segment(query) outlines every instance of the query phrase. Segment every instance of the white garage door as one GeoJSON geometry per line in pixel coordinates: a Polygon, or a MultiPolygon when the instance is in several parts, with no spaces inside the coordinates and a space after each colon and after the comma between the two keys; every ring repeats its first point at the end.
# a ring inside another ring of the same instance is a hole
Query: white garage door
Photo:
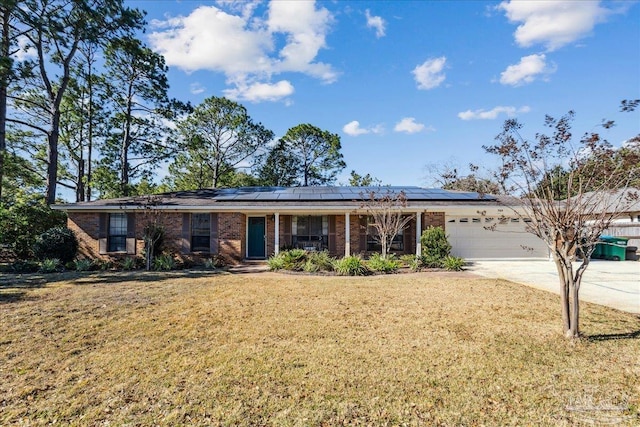
{"type": "Polygon", "coordinates": [[[513,218],[466,217],[460,216],[447,216],[446,221],[446,232],[452,247],[452,254],[464,258],[548,258],[548,250],[546,244],[536,236],[525,231],[526,225],[522,219],[513,218]],[[497,223],[494,231],[485,229],[497,223]]]}

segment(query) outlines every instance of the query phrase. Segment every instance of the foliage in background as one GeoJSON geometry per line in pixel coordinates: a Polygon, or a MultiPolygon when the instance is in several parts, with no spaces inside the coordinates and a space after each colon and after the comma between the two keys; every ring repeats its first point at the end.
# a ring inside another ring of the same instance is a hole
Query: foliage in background
{"type": "Polygon", "coordinates": [[[476,192],[481,195],[486,194],[503,194],[503,190],[500,185],[497,179],[481,175],[479,171],[479,167],[473,164],[469,164],[467,173],[461,172],[459,167],[449,164],[434,163],[426,166],[430,178],[434,185],[447,190],[471,192],[476,192]]]}
{"type": "Polygon", "coordinates": [[[41,262],[39,271],[43,273],[50,273],[57,272],[63,270],[63,266],[60,260],[56,258],[49,258],[41,260],[41,262]]]}
{"type": "Polygon", "coordinates": [[[19,192],[9,204],[5,204],[0,211],[0,244],[7,245],[17,258],[24,260],[32,258],[34,254],[32,249],[37,237],[48,229],[66,224],[66,214],[62,212],[53,210],[47,205],[44,196],[19,192]]]}
{"type": "Polygon", "coordinates": [[[269,152],[263,164],[257,168],[257,175],[263,185],[310,186],[332,184],[338,175],[346,166],[341,151],[341,144],[339,135],[331,133],[310,124],[301,124],[288,130],[287,132],[269,152]]]}
{"type": "Polygon", "coordinates": [[[254,156],[273,139],[273,132],[267,129],[260,123],[255,123],[248,113],[245,107],[226,98],[213,96],[206,99],[182,120],[178,122],[181,149],[169,167],[170,177],[167,184],[171,189],[180,190],[220,187],[232,180],[237,169],[245,164],[253,164],[254,156]]]}
{"type": "Polygon", "coordinates": [[[15,33],[21,34],[20,49],[34,51],[36,59],[27,59],[23,65],[25,71],[19,81],[12,82],[12,116],[5,119],[9,122],[28,130],[38,137],[30,139],[22,148],[38,161],[46,179],[45,199],[47,204],[54,204],[59,176],[59,141],[62,103],[71,80],[73,63],[81,44],[89,42],[102,43],[108,39],[130,34],[143,27],[142,13],[136,9],[126,8],[122,0],[81,0],[70,2],[62,0],[24,0],[13,11],[15,33]]]}
{"type": "Polygon", "coordinates": [[[77,254],[78,248],[78,241],[73,231],[68,228],[64,227],[56,227],[49,229],[37,237],[33,246],[33,250],[35,257],[41,260],[52,258],[58,259],[63,264],[74,260],[77,254]]]}
{"type": "Polygon", "coordinates": [[[381,180],[377,178],[372,176],[368,172],[366,175],[362,175],[358,174],[355,170],[351,170],[348,185],[351,186],[361,187],[374,186],[378,186],[378,187],[383,185],[381,180]]]}

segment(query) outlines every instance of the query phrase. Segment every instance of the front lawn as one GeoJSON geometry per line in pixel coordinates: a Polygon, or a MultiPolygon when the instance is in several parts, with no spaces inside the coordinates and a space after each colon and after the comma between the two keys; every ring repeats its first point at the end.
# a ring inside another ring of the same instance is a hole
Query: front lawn
{"type": "Polygon", "coordinates": [[[481,279],[465,273],[428,273],[365,277],[309,276],[269,273],[242,275],[179,272],[167,273],[127,273],[51,275],[15,283],[8,280],[0,282],[0,425],[43,425],[56,422],[66,425],[292,425],[569,425],[620,420],[624,426],[640,423],[640,317],[583,302],[582,329],[587,338],[571,343],[562,337],[558,296],[504,281],[481,279]]]}

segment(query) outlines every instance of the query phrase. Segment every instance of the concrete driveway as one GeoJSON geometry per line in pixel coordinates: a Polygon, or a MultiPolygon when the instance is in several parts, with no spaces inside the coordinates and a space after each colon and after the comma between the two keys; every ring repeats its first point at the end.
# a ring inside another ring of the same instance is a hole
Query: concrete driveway
{"type": "MultiPolygon", "coordinates": [[[[580,292],[580,300],[586,301],[611,307],[633,313],[640,314],[640,262],[634,261],[612,261],[592,260],[583,276],[580,292]]],[[[506,279],[515,282],[520,283],[559,294],[559,282],[555,262],[547,260],[513,260],[509,261],[497,260],[476,260],[468,267],[468,271],[485,277],[506,279]]],[[[580,264],[576,262],[575,269],[580,264]]]]}

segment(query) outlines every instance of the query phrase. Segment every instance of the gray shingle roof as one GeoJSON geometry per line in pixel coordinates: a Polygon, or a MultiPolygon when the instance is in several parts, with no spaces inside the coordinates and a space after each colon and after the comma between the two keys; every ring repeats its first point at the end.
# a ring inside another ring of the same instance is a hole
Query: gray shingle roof
{"type": "MultiPolygon", "coordinates": [[[[243,205],[253,202],[269,204],[311,202],[317,203],[328,202],[340,202],[344,203],[368,199],[372,192],[378,195],[386,195],[388,191],[393,197],[403,191],[408,201],[453,202],[496,202],[496,197],[489,195],[483,195],[473,192],[462,192],[412,186],[355,187],[339,186],[333,187],[326,186],[322,187],[248,187],[213,189],[204,189],[163,193],[156,196],[163,200],[162,205],[187,206],[203,206],[222,203],[232,205],[236,203],[243,205]]],[[[125,198],[106,199],[62,205],[61,208],[85,207],[105,207],[109,206],[136,205],[140,204],[140,198],[132,197],[125,198]]]]}

